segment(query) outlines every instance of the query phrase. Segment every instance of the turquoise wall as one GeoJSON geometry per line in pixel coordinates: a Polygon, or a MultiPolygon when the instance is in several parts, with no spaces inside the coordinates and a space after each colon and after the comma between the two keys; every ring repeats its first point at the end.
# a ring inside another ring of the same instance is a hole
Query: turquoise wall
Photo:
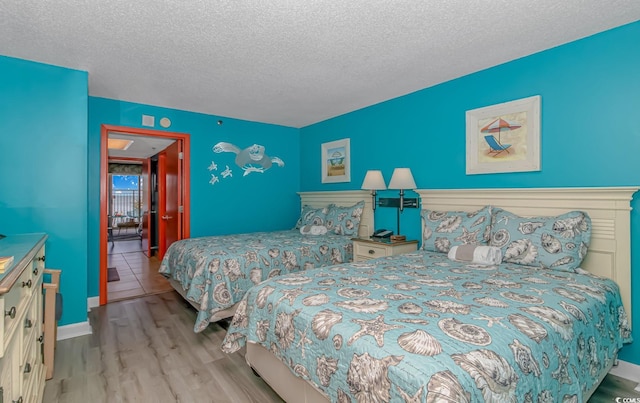
{"type": "Polygon", "coordinates": [[[62,269],[61,291],[64,296],[64,309],[60,324],[79,323],[87,320],[87,141],[87,73],[33,62],[0,56],[0,149],[2,153],[0,164],[0,231],[6,234],[44,232],[49,236],[46,246],[46,267],[62,269]]]}
{"type": "MultiPolygon", "coordinates": [[[[614,186],[640,185],[640,45],[640,22],[628,25],[482,71],[301,129],[301,191],[359,189],[367,169],[381,169],[388,184],[394,167],[411,167],[419,189],[614,186]],[[541,95],[541,172],[471,175],[465,175],[465,111],[534,95],[541,95]],[[352,182],[340,184],[321,184],[320,163],[320,143],[347,137],[351,139],[352,182]]],[[[637,341],[623,350],[621,358],[640,365],[640,271],[632,270],[634,336],[637,341]]],[[[402,232],[413,238],[420,239],[420,220],[417,210],[406,210],[402,218],[402,232]]],[[[395,210],[381,208],[376,211],[377,226],[395,229],[395,210]]],[[[640,240],[640,217],[638,210],[639,193],[635,195],[632,216],[632,249],[640,240]]],[[[632,265],[637,268],[640,264],[640,253],[633,253],[632,265]]],[[[381,196],[396,196],[397,192],[385,191],[381,196]]]]}
{"type": "Polygon", "coordinates": [[[299,215],[300,202],[297,195],[300,179],[299,130],[294,128],[254,122],[100,98],[89,97],[89,142],[89,255],[88,296],[98,296],[99,230],[99,183],[100,129],[103,124],[142,128],[142,115],[154,115],[156,124],[152,129],[190,134],[191,174],[191,237],[223,234],[288,229],[293,227],[299,215]],[[274,165],[263,173],[250,173],[246,175],[234,162],[236,155],[232,153],[213,153],[212,148],[217,142],[229,142],[243,149],[256,143],[265,147],[265,153],[271,157],[278,157],[286,164],[282,167],[274,165]],[[173,124],[167,129],[161,128],[158,123],[163,116],[169,118],[173,124]],[[232,169],[232,177],[223,178],[220,173],[228,166],[232,169]],[[209,183],[212,173],[219,177],[219,182],[213,185],[209,183]],[[213,160],[218,166],[217,170],[208,170],[213,160]]]}

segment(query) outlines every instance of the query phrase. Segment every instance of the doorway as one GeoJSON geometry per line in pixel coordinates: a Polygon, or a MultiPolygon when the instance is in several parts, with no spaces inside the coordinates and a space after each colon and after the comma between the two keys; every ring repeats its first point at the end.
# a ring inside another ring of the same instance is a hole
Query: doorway
{"type": "Polygon", "coordinates": [[[159,150],[155,159],[161,161],[162,167],[158,168],[154,179],[150,170],[152,157],[148,155],[143,159],[142,181],[146,178],[147,183],[157,183],[157,188],[148,190],[141,198],[143,205],[139,218],[141,225],[141,237],[148,241],[149,233],[157,230],[160,256],[173,241],[190,237],[190,182],[189,178],[190,152],[189,134],[168,132],[109,125],[101,125],[100,212],[100,254],[99,297],[100,305],[106,304],[108,300],[107,284],[108,276],[108,243],[113,230],[109,209],[109,182],[108,165],[110,154],[108,143],[110,137],[138,138],[143,142],[152,138],[171,139],[171,145],[164,150],[159,150]],[[157,222],[151,222],[152,212],[157,214],[157,222]],[[157,200],[156,208],[152,209],[151,199],[157,200]],[[160,194],[170,201],[158,199],[160,194]],[[165,175],[164,179],[159,177],[165,175]]]}
{"type": "Polygon", "coordinates": [[[172,290],[169,281],[157,272],[161,262],[145,248],[143,248],[142,235],[143,190],[150,186],[146,177],[142,175],[142,165],[145,159],[129,158],[118,158],[109,156],[108,205],[109,228],[108,233],[107,282],[107,303],[111,302],[154,294],[172,290]]]}

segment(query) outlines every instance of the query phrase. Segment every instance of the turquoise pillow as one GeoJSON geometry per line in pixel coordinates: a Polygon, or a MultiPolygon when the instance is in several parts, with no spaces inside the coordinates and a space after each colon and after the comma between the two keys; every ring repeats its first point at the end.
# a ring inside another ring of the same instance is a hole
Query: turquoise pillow
{"type": "Polygon", "coordinates": [[[332,205],[320,208],[312,207],[308,205],[304,205],[301,210],[301,214],[295,226],[295,229],[298,229],[304,226],[309,225],[325,225],[326,218],[329,211],[332,205]]]}
{"type": "Polygon", "coordinates": [[[332,232],[338,235],[355,236],[358,234],[359,227],[365,203],[363,200],[351,206],[345,207],[332,205],[326,217],[325,225],[327,228],[328,232],[332,232]]]}
{"type": "Polygon", "coordinates": [[[490,245],[502,248],[503,262],[571,272],[575,272],[586,255],[591,236],[591,220],[587,213],[580,211],[572,211],[555,217],[521,217],[502,209],[493,209],[492,224],[490,245]]]}
{"type": "Polygon", "coordinates": [[[491,211],[489,206],[486,206],[476,212],[446,211],[422,210],[421,215],[423,226],[422,249],[428,251],[448,253],[451,247],[457,245],[469,244],[474,245],[486,245],[489,240],[489,227],[491,220],[491,211]]]}

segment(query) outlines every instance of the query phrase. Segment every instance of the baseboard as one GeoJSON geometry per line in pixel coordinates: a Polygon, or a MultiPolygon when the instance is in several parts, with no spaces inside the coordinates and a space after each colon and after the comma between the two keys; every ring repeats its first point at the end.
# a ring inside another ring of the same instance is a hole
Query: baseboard
{"type": "Polygon", "coordinates": [[[90,323],[87,321],[68,325],[58,326],[57,331],[57,340],[63,340],[80,336],[92,334],[92,329],[90,323]]]}
{"type": "Polygon", "coordinates": [[[100,306],[99,297],[97,296],[95,297],[91,297],[87,299],[87,308],[89,312],[92,308],[98,307],[100,306]]]}
{"type": "Polygon", "coordinates": [[[621,360],[619,360],[617,365],[613,367],[609,372],[610,373],[619,377],[627,379],[636,382],[640,383],[640,365],[638,365],[621,360]]]}

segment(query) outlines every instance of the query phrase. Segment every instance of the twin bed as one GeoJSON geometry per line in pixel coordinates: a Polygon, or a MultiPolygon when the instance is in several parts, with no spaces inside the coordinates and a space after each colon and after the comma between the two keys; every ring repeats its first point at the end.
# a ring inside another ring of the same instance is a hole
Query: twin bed
{"type": "MultiPolygon", "coordinates": [[[[440,191],[419,191],[424,209],[423,246],[428,250],[358,263],[344,263],[270,278],[249,290],[239,304],[222,347],[229,354],[246,346],[246,360],[285,401],[450,401],[586,401],[614,363],[618,350],[630,340],[630,201],[636,188],[567,189],[539,189],[440,191]],[[484,238],[503,252],[503,264],[490,266],[448,259],[447,248],[472,236],[484,238]]],[[[341,192],[325,192],[330,199],[341,192]]]]}

